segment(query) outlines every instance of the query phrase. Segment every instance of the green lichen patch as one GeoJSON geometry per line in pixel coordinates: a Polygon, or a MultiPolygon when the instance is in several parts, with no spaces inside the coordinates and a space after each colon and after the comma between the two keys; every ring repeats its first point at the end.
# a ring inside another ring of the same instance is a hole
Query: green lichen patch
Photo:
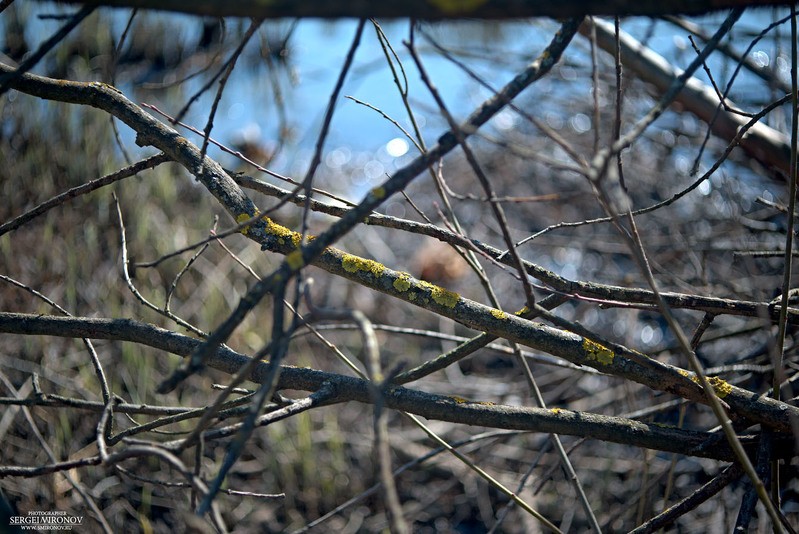
{"type": "Polygon", "coordinates": [[[431,295],[434,301],[440,305],[445,306],[453,309],[460,299],[459,294],[442,288],[441,287],[437,287],[431,290],[431,295]]]}
{"type": "Polygon", "coordinates": [[[394,281],[392,285],[397,291],[402,292],[406,292],[411,287],[410,276],[408,273],[400,273],[398,277],[394,281]]]}
{"type": "Polygon", "coordinates": [[[385,270],[385,266],[375,261],[362,258],[349,254],[344,254],[342,261],[342,266],[344,270],[350,273],[355,273],[359,271],[368,272],[377,277],[381,276],[385,270]]]}
{"type": "Polygon", "coordinates": [[[497,405],[493,402],[487,401],[476,401],[465,398],[460,396],[455,395],[451,395],[447,397],[458,404],[473,404],[487,406],[492,406],[497,405]]]}
{"type": "Polygon", "coordinates": [[[583,348],[586,353],[586,359],[589,361],[595,361],[600,364],[605,365],[609,365],[613,363],[616,354],[611,350],[604,346],[588,339],[584,337],[583,344],[583,348]]]}
{"type": "Polygon", "coordinates": [[[453,309],[460,299],[459,294],[445,289],[425,281],[420,281],[418,284],[420,288],[425,289],[430,291],[430,295],[434,302],[440,305],[453,309]]]}
{"type": "Polygon", "coordinates": [[[289,241],[295,249],[301,244],[301,235],[297,232],[295,232],[286,227],[276,223],[269,218],[265,218],[264,221],[266,225],[266,233],[274,236],[278,238],[278,243],[281,245],[285,245],[289,241]]]}
{"type": "Polygon", "coordinates": [[[370,191],[371,193],[376,199],[381,200],[385,198],[386,194],[386,190],[382,187],[379,186],[374,188],[370,191]]]}
{"type": "MultiPolygon", "coordinates": [[[[254,216],[247,213],[242,213],[236,216],[236,223],[240,224],[252,218],[254,216]]],[[[251,227],[248,225],[239,230],[243,235],[247,235],[248,232],[251,227]]]]}

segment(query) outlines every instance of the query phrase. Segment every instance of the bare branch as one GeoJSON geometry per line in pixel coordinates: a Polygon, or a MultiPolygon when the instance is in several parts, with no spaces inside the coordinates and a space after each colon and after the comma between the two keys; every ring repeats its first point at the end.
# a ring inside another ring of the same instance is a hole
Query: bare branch
{"type": "MultiPolygon", "coordinates": [[[[718,435],[674,429],[616,418],[558,409],[545,409],[505,406],[425,393],[400,387],[393,387],[384,399],[387,407],[434,419],[489,427],[573,435],[583,435],[616,443],[629,443],[660,450],[720,459],[732,459],[732,453],[718,435]]],[[[184,356],[189,355],[201,342],[197,340],[150,325],[126,319],[76,318],[0,313],[0,332],[33,335],[48,335],[131,341],[184,356]]],[[[327,402],[349,400],[365,403],[372,403],[369,381],[310,369],[282,366],[277,388],[317,391],[327,382],[335,387],[335,393],[327,402]]],[[[748,416],[759,414],[758,419],[783,431],[790,428],[787,418],[799,416],[797,408],[768,398],[753,398],[751,394],[730,386],[733,390],[724,398],[733,410],[748,416]]],[[[251,359],[221,346],[208,362],[210,367],[233,374],[251,359]]],[[[268,364],[260,362],[248,377],[255,383],[264,383],[269,377],[268,364]]],[[[751,440],[741,439],[746,446],[757,446],[751,440]]]]}
{"type": "MultiPolygon", "coordinates": [[[[539,17],[559,18],[586,15],[639,15],[654,16],[666,14],[700,14],[754,3],[737,0],[692,1],[688,0],[676,0],[666,3],[649,0],[616,2],[611,4],[582,0],[569,0],[555,3],[538,0],[487,0],[480,2],[459,2],[440,0],[412,0],[403,2],[391,1],[377,2],[360,1],[332,3],[320,0],[310,0],[299,3],[289,1],[271,2],[267,5],[254,0],[241,0],[223,3],[207,0],[188,2],[184,0],[100,0],[83,3],[91,5],[169,10],[198,15],[276,18],[294,17],[335,18],[339,17],[376,18],[409,17],[419,19],[483,18],[496,19],[539,17]]],[[[759,0],[755,3],[761,6],[786,4],[784,0],[759,0]]]]}

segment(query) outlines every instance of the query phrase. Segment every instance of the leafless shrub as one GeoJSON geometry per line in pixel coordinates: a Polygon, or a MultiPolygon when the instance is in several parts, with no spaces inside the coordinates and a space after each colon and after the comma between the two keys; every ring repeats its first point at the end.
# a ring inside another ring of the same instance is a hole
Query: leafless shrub
{"type": "Polygon", "coordinates": [[[0,486],[15,518],[36,510],[63,510],[103,530],[218,531],[419,531],[646,530],[674,524],[682,531],[723,531],[755,524],[791,531],[796,522],[794,347],[799,311],[793,308],[792,217],[796,184],[796,82],[785,75],[796,62],[795,14],[785,9],[702,18],[707,35],[678,17],[655,21],[582,19],[486,24],[359,22],[350,42],[338,42],[340,64],[317,122],[299,115],[291,96],[303,86],[294,55],[304,23],[230,19],[159,19],[159,14],[79,11],[45,23],[29,7],[3,4],[6,33],[0,71],[0,256],[3,414],[0,418],[0,486]],[[271,142],[250,130],[215,138],[226,117],[219,106],[233,86],[251,83],[269,103],[271,142]],[[399,145],[377,156],[360,154],[357,146],[331,146],[339,116],[348,112],[389,127],[399,145]],[[384,91],[400,101],[401,117],[361,98],[357,85],[375,70],[384,74],[384,91]],[[441,66],[462,73],[474,110],[452,109],[441,66]],[[521,28],[548,36],[522,59],[503,47],[521,28]],[[636,43],[623,31],[627,25],[645,38],[669,35],[686,46],[636,43]],[[46,23],[67,33],[40,46],[29,34],[46,23]],[[357,59],[366,46],[385,51],[379,64],[357,59]]]}

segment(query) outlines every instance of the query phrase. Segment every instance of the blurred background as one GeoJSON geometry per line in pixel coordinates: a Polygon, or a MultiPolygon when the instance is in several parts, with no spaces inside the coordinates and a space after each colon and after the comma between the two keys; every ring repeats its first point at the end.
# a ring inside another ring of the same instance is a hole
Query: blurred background
{"type": "MultiPolygon", "coordinates": [[[[574,154],[589,161],[596,148],[612,141],[616,91],[614,58],[579,35],[550,75],[526,91],[470,141],[503,204],[522,257],[570,279],[633,287],[647,287],[625,243],[610,224],[580,224],[604,215],[589,182],[575,171],[574,154]]],[[[352,203],[419,154],[418,145],[432,146],[448,127],[402,42],[411,40],[451,112],[461,120],[518,72],[542,51],[560,24],[551,20],[426,22],[386,21],[368,25],[337,103],[314,186],[352,203]]],[[[166,164],[60,206],[0,239],[0,272],[36,289],[77,316],[133,317],[175,330],[175,323],[142,305],[121,279],[119,222],[110,189],[117,195],[126,227],[128,253],[133,263],[154,260],[234,225],[208,192],[177,164],[166,164]]],[[[356,21],[282,20],[265,22],[244,49],[220,99],[211,137],[231,151],[211,145],[208,154],[226,167],[291,190],[279,175],[301,181],[309,166],[328,102],[357,25],[356,21]],[[230,152],[238,152],[271,172],[264,173],[230,152]]],[[[636,219],[662,290],[768,302],[781,291],[788,197],[785,176],[736,148],[716,172],[680,200],[636,219]]],[[[111,83],[137,104],[149,104],[174,118],[188,105],[181,121],[202,131],[219,86],[211,82],[241,41],[250,21],[99,8],[42,60],[33,72],[57,78],[111,83]]],[[[305,413],[257,432],[227,480],[232,489],[287,495],[277,502],[230,495],[219,497],[227,521],[243,531],[292,531],[328,512],[375,483],[371,444],[371,408],[349,404],[305,413]]],[[[11,90],[0,98],[0,224],[60,193],[154,153],[136,146],[134,132],[95,109],[38,100],[11,90]]],[[[629,529],[692,491],[720,469],[715,462],[566,437],[564,441],[602,525],[609,531],[629,529]]],[[[139,291],[160,308],[171,294],[171,312],[207,333],[223,320],[257,278],[271,272],[281,259],[237,234],[204,250],[170,289],[192,252],[131,272],[139,291]]],[[[401,499],[417,532],[533,532],[540,526],[515,508],[502,520],[508,501],[453,459],[440,455],[397,477],[401,499]]],[[[694,183],[722,154],[729,140],[707,135],[708,125],[678,106],[670,108],[624,155],[625,178],[634,210],[665,201],[694,183]]],[[[548,405],[613,415],[637,414],[647,420],[705,430],[715,425],[710,411],[619,379],[572,367],[546,354],[526,353],[548,405]]],[[[432,358],[476,333],[458,324],[310,267],[318,304],[362,310],[377,325],[384,362],[412,366],[432,358]]],[[[759,69],[737,69],[737,60],[715,52],[707,65],[717,85],[742,109],[754,113],[785,94],[791,59],[787,9],[761,9],[747,12],[724,41],[759,69]]],[[[454,150],[433,173],[423,175],[379,209],[383,214],[446,226],[456,218],[468,236],[504,249],[499,227],[462,153],[454,150]]],[[[533,476],[523,496],[564,530],[585,531],[587,524],[545,435],[512,433],[479,440],[465,450],[473,459],[513,487],[532,464],[533,476]]],[[[483,303],[490,302],[477,277],[449,246],[416,234],[362,225],[343,239],[339,247],[441,285],[483,303]]],[[[36,372],[47,392],[97,400],[100,395],[82,343],[66,339],[3,336],[0,364],[6,386],[23,391],[36,372]]],[[[82,471],[81,477],[115,527],[150,532],[183,531],[186,491],[99,469],[82,471]]],[[[709,371],[753,392],[770,387],[769,351],[776,331],[762,318],[717,317],[696,352],[709,371]]],[[[175,367],[177,358],[133,344],[97,342],[115,392],[130,402],[205,407],[213,383],[225,383],[225,375],[209,372],[168,397],[154,394],[155,385],[175,367]]],[[[534,405],[517,359],[507,347],[497,345],[412,385],[418,389],[506,404],[534,405]]],[[[571,299],[555,313],[663,361],[685,366],[664,320],[656,311],[571,299]]],[[[6,65],[21,61],[61,26],[72,8],[48,2],[14,2],[0,14],[0,57],[6,65]]],[[[674,66],[685,66],[696,57],[686,31],[672,20],[622,19],[620,27],[674,66]]],[[[84,505],[59,477],[4,479],[3,488],[20,509],[81,509],[84,505]]],[[[96,420],[78,411],[33,410],[57,456],[66,458],[94,440],[96,420]]],[[[676,525],[679,532],[730,531],[744,488],[736,484],[676,525]]],[[[0,462],[16,466],[47,463],[20,416],[1,426],[0,462]]],[[[380,498],[370,497],[327,520],[319,531],[376,532],[387,525],[380,498]]],[[[350,372],[320,340],[302,331],[292,343],[287,363],[345,374],[350,372]]],[[[229,340],[233,348],[251,355],[270,340],[271,305],[264,301],[229,340]]],[[[427,437],[396,414],[390,415],[396,467],[430,452],[427,437]]],[[[660,95],[630,70],[623,82],[623,126],[645,115],[660,95]]],[[[525,297],[511,273],[485,261],[483,266],[504,310],[516,311],[525,297]]],[[[0,282],[0,310],[50,315],[51,307],[19,287],[0,282]]],[[[360,351],[359,335],[350,328],[322,325],[324,337],[355,359],[360,351]]],[[[795,467],[788,464],[783,479],[784,510],[796,513],[795,467]]],[[[789,133],[790,109],[782,105],[762,120],[777,132],[789,133]]],[[[483,430],[430,421],[451,443],[483,430]]],[[[208,447],[202,465],[212,475],[226,447],[223,442],[208,447]]],[[[288,204],[274,218],[298,231],[301,209],[288,204]]],[[[725,16],[718,14],[689,20],[712,33],[725,16]]],[[[703,314],[679,309],[677,317],[690,333],[703,314]]],[[[314,212],[310,232],[321,232],[335,219],[314,212]]],[[[786,343],[789,370],[796,369],[793,328],[786,343]]],[[[131,471],[158,479],[156,465],[133,465],[131,471]]],[[[250,192],[262,210],[278,200],[250,192]]],[[[187,422],[169,428],[178,434],[192,428],[187,422]]],[[[203,138],[178,127],[194,143],[203,138]]]]}

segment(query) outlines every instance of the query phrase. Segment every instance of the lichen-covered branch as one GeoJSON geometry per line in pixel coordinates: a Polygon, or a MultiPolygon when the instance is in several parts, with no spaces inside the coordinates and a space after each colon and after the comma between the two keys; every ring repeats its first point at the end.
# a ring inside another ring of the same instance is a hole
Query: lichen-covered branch
{"type": "MultiPolygon", "coordinates": [[[[200,149],[172,129],[159,122],[131,102],[118,90],[106,84],[96,82],[80,83],[24,74],[11,81],[11,88],[42,98],[97,107],[120,119],[137,132],[137,143],[141,146],[155,146],[181,164],[199,180],[217,199],[234,219],[240,222],[257,215],[255,205],[217,162],[202,154],[200,149]]],[[[158,387],[160,393],[171,391],[185,378],[199,370],[215,348],[225,342],[234,330],[265,295],[282,286],[305,265],[317,259],[331,245],[357,225],[386,199],[402,190],[430,165],[452,150],[457,143],[453,133],[448,131],[431,150],[419,156],[369,193],[363,200],[316,239],[294,250],[274,272],[253,286],[230,315],[220,324],[183,367],[177,370],[158,387]]],[[[489,98],[470,115],[461,127],[464,137],[471,135],[532,83],[548,73],[561,57],[583,20],[582,16],[564,22],[542,53],[498,92],[489,98]]],[[[268,236],[262,222],[256,222],[246,234],[260,243],[268,236]]],[[[0,63],[0,72],[13,73],[13,68],[0,63]]]]}
{"type": "MultiPolygon", "coordinates": [[[[690,372],[649,358],[626,347],[615,345],[610,348],[594,340],[566,331],[524,319],[517,314],[510,314],[465,298],[446,289],[415,278],[408,273],[394,270],[373,260],[363,258],[329,247],[312,264],[324,270],[454,320],[469,327],[560,357],[576,364],[592,367],[600,371],[640,383],[656,390],[668,392],[699,402],[706,403],[706,398],[690,372]]],[[[719,378],[713,378],[713,385],[717,393],[737,415],[786,431],[790,430],[790,417],[799,418],[799,408],[764,397],[758,396],[747,390],[736,387],[719,378]]],[[[303,265],[297,246],[301,236],[297,233],[266,218],[259,223],[265,236],[262,247],[286,255],[288,263],[300,269],[303,265]]],[[[244,229],[249,234],[252,229],[244,229]]]]}
{"type": "MultiPolygon", "coordinates": [[[[488,402],[432,394],[398,386],[388,389],[384,399],[386,406],[432,419],[485,427],[573,435],[688,455],[730,461],[734,457],[725,442],[713,433],[685,430],[623,418],[559,409],[545,409],[499,405],[488,402]]],[[[0,312],[0,332],[27,335],[49,335],[62,337],[104,339],[133,342],[186,357],[201,344],[199,340],[152,325],[128,319],[114,319],[31,315],[0,312]]],[[[354,401],[368,404],[373,401],[369,381],[306,368],[282,366],[278,388],[317,391],[327,384],[334,388],[333,402],[354,401]]],[[[208,361],[210,367],[232,374],[248,362],[249,358],[226,347],[219,347],[208,361]]],[[[266,379],[268,364],[264,362],[255,366],[250,376],[252,382],[261,383],[266,379]]],[[[757,445],[755,438],[745,437],[741,440],[753,450],[757,445]]],[[[792,449],[784,440],[777,448],[790,455],[792,449]]],[[[0,471],[0,477],[17,473],[0,471]]]]}
{"type": "MultiPolygon", "coordinates": [[[[570,280],[533,262],[522,260],[527,273],[543,282],[554,290],[565,295],[602,300],[608,307],[616,303],[643,307],[656,304],[652,290],[641,288],[631,288],[578,280],[570,280]]],[[[774,303],[742,300],[674,292],[662,292],[661,296],[671,308],[692,310],[719,315],[730,315],[762,318],[767,316],[776,322],[779,316],[779,306],[774,303]]],[[[467,239],[446,229],[432,224],[413,221],[372,212],[362,220],[364,224],[410,232],[431,237],[452,245],[464,247],[475,247],[495,260],[510,266],[511,260],[504,252],[486,243],[472,239],[467,239]]],[[[276,198],[286,198],[295,205],[303,206],[307,200],[304,195],[291,196],[289,191],[243,174],[237,174],[233,178],[242,186],[276,198]]],[[[311,198],[310,205],[313,210],[337,217],[343,217],[350,208],[330,205],[311,198]]],[[[788,323],[799,324],[799,311],[790,307],[787,311],[788,323]]]]}
{"type": "MultiPolygon", "coordinates": [[[[286,260],[282,269],[260,282],[210,340],[207,350],[222,342],[258,299],[253,293],[265,294],[287,274],[301,269],[309,258],[314,258],[312,263],[328,271],[457,321],[468,326],[563,358],[577,364],[591,366],[601,371],[635,381],[657,390],[670,392],[703,403],[704,395],[683,370],[649,359],[628,349],[623,354],[612,351],[593,341],[571,333],[520,318],[464,298],[443,288],[415,279],[407,273],[396,271],[371,260],[354,256],[321,244],[315,239],[299,249],[300,235],[265,218],[244,229],[244,233],[270,250],[286,254],[286,260]]],[[[84,83],[62,81],[26,74],[13,82],[13,88],[44,98],[93,106],[104,110],[122,120],[137,132],[139,144],[154,146],[189,169],[238,221],[256,215],[256,207],[230,176],[210,157],[200,160],[200,151],[195,145],[139,108],[113,87],[96,82],[84,83]]],[[[738,415],[783,431],[790,427],[789,416],[799,417],[799,409],[780,402],[757,397],[750,392],[730,385],[718,378],[719,394],[738,415]]],[[[548,66],[542,64],[513,80],[502,94],[495,96],[473,113],[468,122],[470,132],[483,123],[548,66]]],[[[340,221],[339,231],[326,236],[329,243],[346,227],[350,227],[369,213],[366,206],[375,205],[388,193],[383,185],[370,192],[365,202],[348,212],[340,221]]],[[[392,188],[398,190],[435,158],[428,154],[402,170],[389,180],[392,188]]],[[[437,158],[456,145],[450,135],[444,135],[435,150],[437,158]]],[[[181,377],[199,369],[199,358],[181,377]]],[[[575,32],[578,24],[572,23],[567,32],[575,32]]],[[[9,71],[10,67],[0,64],[0,70],[9,71]]]]}
{"type": "MultiPolygon", "coordinates": [[[[395,271],[372,260],[347,254],[329,246],[361,221],[387,197],[401,190],[431,163],[457,146],[453,133],[441,136],[438,144],[370,192],[359,205],[349,210],[325,233],[301,246],[300,235],[267,219],[257,221],[242,231],[265,248],[287,255],[285,261],[277,271],[254,286],[231,315],[201,348],[181,375],[160,390],[167,391],[188,374],[199,369],[202,361],[216,349],[264,295],[308,263],[474,328],[563,358],[577,364],[591,366],[603,372],[635,381],[657,390],[666,391],[700,402],[705,400],[702,392],[683,370],[655,361],[624,347],[615,346],[521,318],[461,297],[441,287],[418,280],[407,273],[395,271]]],[[[11,84],[16,89],[43,98],[93,106],[114,115],[136,131],[138,144],[154,146],[185,167],[211,192],[236,220],[241,222],[257,214],[255,206],[230,176],[210,157],[201,158],[200,150],[177,132],[150,116],[112,87],[101,83],[83,83],[58,80],[25,74],[11,84]]],[[[564,24],[545,52],[496,94],[473,112],[462,127],[465,136],[474,132],[531,83],[547,72],[558,59],[579,26],[581,20],[572,20],[564,24]]],[[[755,396],[751,392],[734,387],[719,379],[716,383],[718,393],[737,415],[785,431],[790,427],[789,418],[799,416],[799,410],[786,404],[755,396]]],[[[0,71],[11,72],[11,67],[0,64],[0,71]]],[[[557,289],[568,291],[573,286],[566,280],[566,287],[557,289]]]]}

